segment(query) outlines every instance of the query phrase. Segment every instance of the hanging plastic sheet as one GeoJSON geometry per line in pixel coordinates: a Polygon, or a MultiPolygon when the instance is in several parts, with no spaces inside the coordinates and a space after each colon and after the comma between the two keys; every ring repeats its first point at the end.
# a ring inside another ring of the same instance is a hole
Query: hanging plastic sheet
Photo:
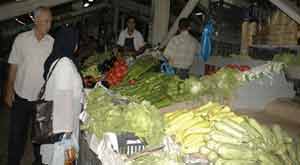
{"type": "Polygon", "coordinates": [[[198,53],[199,58],[201,56],[205,62],[206,61],[207,61],[210,56],[211,56],[212,52],[212,37],[214,30],[212,20],[209,20],[205,26],[203,31],[202,34],[201,42],[201,46],[198,53]]]}

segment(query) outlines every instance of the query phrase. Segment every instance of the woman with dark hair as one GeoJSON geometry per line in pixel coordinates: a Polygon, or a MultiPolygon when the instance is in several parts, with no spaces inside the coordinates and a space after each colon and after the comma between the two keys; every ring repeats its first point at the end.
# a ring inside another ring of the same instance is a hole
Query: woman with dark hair
{"type": "Polygon", "coordinates": [[[79,121],[78,117],[82,107],[84,95],[83,90],[83,85],[82,81],[74,55],[78,48],[79,42],[79,34],[77,30],[71,27],[65,27],[65,26],[58,30],[55,36],[55,40],[52,52],[46,61],[44,65],[44,79],[48,81],[46,87],[45,96],[45,100],[53,100],[53,132],[55,135],[55,144],[42,144],[41,147],[42,163],[51,165],[52,164],[58,165],[55,159],[55,155],[65,153],[54,153],[58,150],[54,147],[66,137],[73,140],[72,142],[76,145],[78,144],[79,130],[79,121]]]}

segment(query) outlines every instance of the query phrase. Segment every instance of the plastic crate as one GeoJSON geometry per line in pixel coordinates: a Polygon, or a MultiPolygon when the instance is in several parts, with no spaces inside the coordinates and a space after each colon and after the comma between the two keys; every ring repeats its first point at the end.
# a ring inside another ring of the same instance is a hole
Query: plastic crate
{"type": "Polygon", "coordinates": [[[121,154],[123,154],[129,156],[142,151],[146,148],[144,147],[148,144],[145,143],[139,138],[132,133],[124,133],[117,135],[117,136],[119,152],[121,154]]]}

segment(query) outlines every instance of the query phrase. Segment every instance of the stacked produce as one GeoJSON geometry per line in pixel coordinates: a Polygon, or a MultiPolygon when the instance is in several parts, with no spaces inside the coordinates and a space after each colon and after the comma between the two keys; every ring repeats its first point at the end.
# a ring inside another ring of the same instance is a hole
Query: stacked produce
{"type": "Polygon", "coordinates": [[[233,95],[234,92],[243,83],[240,79],[241,74],[238,70],[230,68],[223,68],[219,70],[219,71],[212,75],[206,76],[200,78],[200,81],[194,78],[188,79],[185,83],[185,90],[190,92],[185,92],[190,94],[191,99],[196,97],[194,96],[198,96],[197,99],[201,99],[204,96],[209,96],[210,101],[222,102],[222,101],[230,99],[233,95]]]}
{"type": "Polygon", "coordinates": [[[100,71],[98,68],[98,64],[100,64],[105,60],[109,58],[110,58],[111,54],[110,52],[100,54],[95,51],[93,54],[86,59],[85,59],[81,65],[81,66],[80,70],[83,77],[84,82],[84,86],[87,88],[93,88],[97,81],[100,79],[101,75],[100,71]]]}
{"type": "Polygon", "coordinates": [[[130,96],[135,100],[138,102],[143,102],[141,101],[146,100],[150,102],[158,108],[160,108],[171,104],[172,102],[171,98],[170,97],[167,93],[167,84],[166,82],[172,81],[172,77],[163,74],[157,73],[150,72],[143,74],[142,79],[141,79],[133,84],[129,85],[125,85],[115,88],[114,89],[124,96],[130,96]]]}
{"type": "Polygon", "coordinates": [[[97,64],[95,64],[88,67],[84,68],[81,69],[82,76],[83,74],[84,78],[85,76],[89,76],[98,77],[100,74],[99,70],[98,72],[97,64]]]}
{"type": "Polygon", "coordinates": [[[184,165],[183,161],[176,155],[172,155],[172,154],[161,151],[157,152],[154,152],[150,154],[143,156],[140,157],[132,161],[130,161],[125,165],[184,165]]]}
{"type": "Polygon", "coordinates": [[[117,133],[130,132],[143,139],[150,145],[159,144],[161,141],[164,134],[164,125],[162,117],[158,110],[148,102],[146,101],[139,103],[132,102],[128,103],[127,98],[119,96],[111,96],[106,93],[103,88],[98,88],[90,92],[87,101],[87,108],[86,110],[90,117],[90,119],[83,125],[83,129],[85,129],[89,132],[95,134],[98,138],[102,138],[104,132],[113,132],[117,133]]]}
{"type": "Polygon", "coordinates": [[[127,73],[128,69],[128,67],[125,60],[121,58],[118,58],[114,61],[113,66],[106,74],[105,79],[108,82],[109,86],[115,86],[121,83],[123,79],[127,73]]]}
{"type": "Polygon", "coordinates": [[[110,52],[99,53],[95,51],[94,50],[93,54],[91,54],[88,58],[84,59],[82,63],[81,62],[81,67],[82,69],[89,68],[91,66],[101,64],[106,60],[111,58],[112,57],[112,53],[110,52]]]}
{"type": "Polygon", "coordinates": [[[241,83],[239,80],[240,72],[234,69],[228,68],[224,68],[219,71],[215,74],[210,76],[205,76],[199,79],[199,78],[192,77],[186,80],[182,80],[175,76],[169,76],[159,73],[150,72],[144,73],[138,77],[140,78],[132,84],[123,84],[113,89],[121,93],[121,95],[134,97],[138,102],[145,100],[149,101],[158,108],[161,108],[172,104],[178,102],[194,100],[201,102],[205,102],[203,96],[209,96],[210,99],[214,101],[222,101],[230,98],[235,90],[235,89],[239,87],[241,83]]]}
{"type": "Polygon", "coordinates": [[[242,72],[248,71],[252,68],[248,67],[250,66],[244,65],[230,64],[229,65],[225,66],[233,69],[237,69],[242,72]]]}
{"type": "Polygon", "coordinates": [[[281,62],[288,66],[299,66],[300,64],[300,56],[298,55],[296,55],[288,53],[281,53],[283,54],[278,54],[273,57],[273,61],[277,62],[281,62]]]}
{"type": "Polygon", "coordinates": [[[125,78],[125,82],[123,83],[127,83],[131,80],[139,80],[141,76],[152,68],[156,65],[159,64],[158,60],[154,58],[151,56],[145,56],[136,60],[136,62],[132,65],[128,71],[128,73],[125,78]]]}
{"type": "Polygon", "coordinates": [[[100,75],[100,72],[98,68],[98,64],[101,64],[106,60],[111,58],[111,52],[101,53],[97,53],[95,50],[95,52],[86,59],[85,59],[81,65],[81,72],[84,77],[87,76],[92,76],[96,78],[97,77],[100,75]]]}
{"type": "Polygon", "coordinates": [[[181,145],[182,152],[187,153],[200,153],[207,156],[209,160],[217,165],[239,165],[244,164],[255,165],[259,164],[266,165],[277,165],[288,164],[295,165],[300,163],[299,150],[296,149],[295,141],[284,131],[277,125],[274,125],[271,129],[265,126],[260,124],[255,120],[251,118],[243,117],[237,115],[231,111],[229,107],[210,102],[206,105],[192,110],[183,110],[165,114],[166,128],[166,133],[171,136],[173,136],[176,142],[181,145]]]}
{"type": "Polygon", "coordinates": [[[233,93],[242,83],[240,80],[241,73],[238,70],[229,68],[223,68],[216,73],[208,76],[205,76],[199,79],[194,77],[192,77],[184,81],[175,78],[171,81],[167,82],[168,84],[168,93],[172,98],[173,100],[180,101],[196,100],[197,101],[202,102],[205,97],[204,96],[208,97],[212,101],[221,102],[228,99],[232,97],[233,93]]]}

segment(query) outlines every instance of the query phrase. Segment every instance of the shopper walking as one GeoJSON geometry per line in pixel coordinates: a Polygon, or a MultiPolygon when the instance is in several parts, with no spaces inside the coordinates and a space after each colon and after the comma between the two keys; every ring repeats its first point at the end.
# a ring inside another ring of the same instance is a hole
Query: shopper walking
{"type": "Polygon", "coordinates": [[[54,144],[41,144],[41,150],[42,160],[43,164],[54,165],[63,165],[62,162],[57,162],[57,157],[64,157],[64,153],[57,149],[59,143],[60,145],[64,137],[72,141],[74,148],[76,148],[76,144],[78,144],[79,134],[79,114],[81,110],[84,96],[82,79],[79,73],[79,69],[73,53],[77,51],[79,39],[79,34],[77,30],[71,27],[63,27],[55,34],[55,41],[52,53],[45,62],[44,69],[45,69],[44,78],[48,79],[45,92],[45,99],[53,102],[53,132],[55,135],[55,140],[54,144]]]}
{"type": "MultiPolygon", "coordinates": [[[[34,12],[35,25],[32,30],[19,34],[15,39],[8,61],[10,65],[9,68],[8,79],[6,84],[4,101],[9,110],[11,107],[10,118],[10,128],[8,148],[8,165],[19,165],[23,155],[27,136],[28,128],[34,106],[33,106],[32,102],[36,100],[40,89],[44,82],[43,75],[43,64],[51,52],[54,40],[51,36],[47,34],[49,31],[51,26],[52,18],[50,9],[46,7],[39,7],[34,12]]],[[[35,155],[36,161],[40,157],[37,155],[39,146],[34,146],[35,155]]]]}

